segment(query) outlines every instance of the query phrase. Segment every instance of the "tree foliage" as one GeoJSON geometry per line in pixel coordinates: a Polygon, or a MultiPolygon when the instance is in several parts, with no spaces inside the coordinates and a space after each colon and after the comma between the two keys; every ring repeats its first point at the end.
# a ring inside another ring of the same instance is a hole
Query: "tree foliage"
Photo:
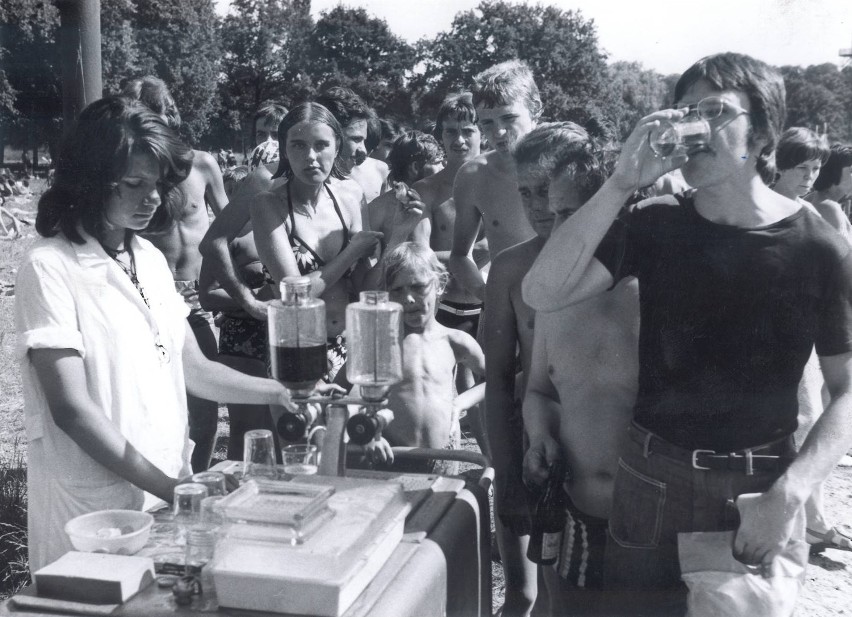
{"type": "MultiPolygon", "coordinates": [[[[671,90],[677,76],[663,76],[634,62],[608,62],[599,44],[595,23],[577,11],[552,6],[511,3],[504,0],[483,0],[476,9],[458,13],[447,31],[410,45],[392,32],[386,23],[361,8],[334,7],[314,21],[310,14],[310,0],[232,0],[227,15],[216,17],[212,0],[101,0],[103,90],[114,93],[126,79],[152,73],[162,78],[173,92],[184,122],[183,135],[197,146],[238,145],[257,107],[272,99],[290,106],[312,97],[322,86],[346,85],[361,95],[383,116],[416,124],[433,118],[442,99],[453,90],[469,87],[473,75],[496,63],[515,58],[528,62],[541,89],[544,119],[587,121],[592,118],[605,121],[623,138],[643,115],[671,103],[671,90]]],[[[61,83],[57,40],[59,16],[54,3],[44,0],[1,0],[0,5],[0,142],[17,144],[55,142],[61,127],[61,83]]],[[[852,141],[852,68],[826,64],[807,67],[781,67],[787,85],[788,123],[827,131],[832,140],[852,141]]]]}
{"type": "Polygon", "coordinates": [[[596,28],[593,21],[584,18],[579,11],[565,10],[552,6],[513,4],[503,1],[483,0],[476,9],[457,14],[449,32],[438,34],[434,41],[423,46],[425,68],[421,88],[431,93],[425,104],[430,108],[451,90],[467,87],[475,74],[496,63],[517,58],[529,63],[542,92],[543,114],[544,119],[565,118],[566,113],[577,115],[578,111],[607,116],[607,107],[615,96],[608,84],[608,72],[605,54],[599,49],[596,28]]]}

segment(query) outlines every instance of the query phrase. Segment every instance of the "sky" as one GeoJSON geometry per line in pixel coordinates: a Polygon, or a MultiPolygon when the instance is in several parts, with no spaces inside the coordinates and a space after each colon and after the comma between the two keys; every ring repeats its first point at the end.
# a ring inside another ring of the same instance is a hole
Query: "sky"
{"type": "MultiPolygon", "coordinates": [[[[594,20],[597,27],[599,43],[611,61],[624,60],[641,62],[644,66],[665,74],[681,72],[700,57],[722,51],[735,51],[749,54],[774,65],[808,65],[829,62],[842,63],[838,53],[841,48],[852,48],[852,0],[706,0],[702,1],[644,0],[545,0],[542,4],[580,11],[585,18],[594,20]]],[[[385,19],[393,32],[410,42],[448,30],[456,13],[476,8],[481,0],[326,0],[312,0],[312,13],[315,17],[339,4],[351,7],[363,7],[372,15],[385,19]]],[[[220,8],[227,6],[228,0],[215,0],[220,8]]]]}

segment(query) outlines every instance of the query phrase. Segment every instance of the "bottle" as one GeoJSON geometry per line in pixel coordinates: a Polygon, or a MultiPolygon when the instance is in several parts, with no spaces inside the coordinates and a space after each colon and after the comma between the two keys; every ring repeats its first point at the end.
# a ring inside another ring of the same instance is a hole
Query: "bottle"
{"type": "Polygon", "coordinates": [[[283,279],[281,286],[282,301],[270,303],[267,309],[272,376],[286,387],[294,398],[306,398],[311,394],[316,384],[328,371],[326,351],[326,325],[325,304],[321,299],[310,297],[311,281],[309,277],[296,276],[283,279]]]}
{"type": "Polygon", "coordinates": [[[218,608],[218,603],[213,574],[209,566],[214,556],[215,550],[217,528],[212,525],[202,523],[193,527],[188,531],[186,549],[186,575],[194,575],[198,583],[198,597],[194,607],[201,612],[215,612],[218,608]]]}
{"type": "Polygon", "coordinates": [[[346,336],[349,349],[347,361],[347,377],[350,383],[360,386],[361,395],[365,400],[380,401],[383,397],[388,387],[402,380],[402,305],[389,301],[387,292],[377,291],[367,291],[360,294],[360,301],[348,305],[346,311],[346,336]]]}
{"type": "Polygon", "coordinates": [[[538,501],[532,514],[532,526],[527,553],[527,557],[533,562],[542,565],[553,565],[557,561],[561,547],[563,533],[567,518],[567,497],[564,491],[563,484],[565,472],[563,462],[554,462],[549,467],[549,475],[544,489],[538,501]]]}

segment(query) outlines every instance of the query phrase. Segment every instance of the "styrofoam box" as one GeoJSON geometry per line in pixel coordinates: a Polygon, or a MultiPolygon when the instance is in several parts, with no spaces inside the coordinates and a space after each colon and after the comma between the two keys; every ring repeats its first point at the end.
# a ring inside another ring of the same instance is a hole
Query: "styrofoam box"
{"type": "Polygon", "coordinates": [[[327,617],[338,617],[343,614],[382,568],[402,538],[405,518],[411,506],[405,502],[401,485],[392,482],[311,476],[311,482],[332,484],[337,491],[327,501],[335,515],[302,544],[294,545],[266,542],[252,542],[242,538],[223,538],[217,545],[215,558],[211,565],[219,604],[225,607],[274,612],[303,613],[327,617]]]}

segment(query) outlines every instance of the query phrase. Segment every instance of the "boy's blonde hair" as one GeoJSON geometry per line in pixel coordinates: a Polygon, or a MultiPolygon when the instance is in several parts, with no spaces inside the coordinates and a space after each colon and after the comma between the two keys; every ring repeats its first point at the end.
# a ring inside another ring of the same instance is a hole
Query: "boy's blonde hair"
{"type": "Polygon", "coordinates": [[[523,102],[534,119],[538,118],[542,109],[542,105],[539,90],[534,80],[532,72],[527,64],[517,59],[497,64],[481,72],[474,77],[471,89],[474,107],[481,105],[487,108],[511,104],[517,101],[523,102]]]}
{"type": "Polygon", "coordinates": [[[386,291],[393,280],[400,272],[408,270],[431,273],[438,282],[438,295],[442,294],[449,280],[449,274],[445,266],[440,262],[432,249],[414,242],[404,242],[386,253],[382,259],[383,269],[382,284],[386,291]]]}

